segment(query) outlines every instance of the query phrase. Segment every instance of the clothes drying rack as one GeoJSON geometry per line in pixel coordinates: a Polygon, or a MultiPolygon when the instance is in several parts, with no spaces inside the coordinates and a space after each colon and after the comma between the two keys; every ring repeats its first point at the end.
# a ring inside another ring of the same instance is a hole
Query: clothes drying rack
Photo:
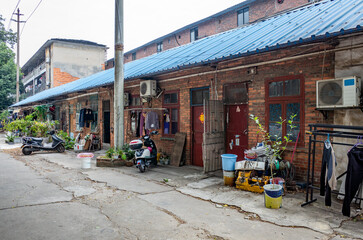
{"type": "MultiPolygon", "coordinates": [[[[314,202],[317,201],[317,198],[313,199],[314,189],[320,190],[320,187],[314,186],[314,173],[315,167],[316,145],[318,143],[324,143],[329,137],[333,137],[347,139],[357,139],[363,136],[363,127],[357,126],[334,125],[324,124],[309,124],[310,130],[306,132],[309,136],[309,144],[308,161],[307,178],[306,201],[300,206],[302,207],[314,202]],[[325,138],[324,140],[318,139],[318,135],[325,138]],[[310,194],[310,199],[308,198],[310,194]]],[[[332,145],[339,145],[352,146],[352,147],[357,143],[350,143],[339,141],[330,141],[332,145]]],[[[332,189],[331,193],[344,196],[346,195],[340,192],[332,189]]],[[[360,192],[361,187],[360,187],[354,199],[361,201],[363,198],[356,197],[360,192]]],[[[339,179],[347,173],[345,172],[336,178],[339,179]]]]}

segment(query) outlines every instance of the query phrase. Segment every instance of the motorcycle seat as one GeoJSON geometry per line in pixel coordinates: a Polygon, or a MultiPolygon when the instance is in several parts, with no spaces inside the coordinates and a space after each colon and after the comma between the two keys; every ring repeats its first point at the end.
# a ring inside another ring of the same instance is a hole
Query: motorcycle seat
{"type": "Polygon", "coordinates": [[[33,138],[31,139],[38,142],[42,142],[43,140],[43,138],[33,138]]]}

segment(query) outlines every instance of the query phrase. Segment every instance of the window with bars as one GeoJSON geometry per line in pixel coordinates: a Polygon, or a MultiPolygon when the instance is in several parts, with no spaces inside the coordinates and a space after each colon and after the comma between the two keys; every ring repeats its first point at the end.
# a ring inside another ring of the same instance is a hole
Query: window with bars
{"type": "MultiPolygon", "coordinates": [[[[295,143],[299,132],[303,131],[304,121],[303,115],[304,103],[304,78],[300,75],[298,76],[292,76],[275,78],[266,82],[266,123],[268,123],[268,128],[273,140],[275,140],[279,137],[286,136],[288,132],[292,134],[291,139],[295,143]],[[282,125],[278,123],[282,120],[288,119],[295,114],[293,124],[295,127],[293,130],[289,129],[285,121],[282,125]]],[[[299,139],[299,143],[303,143],[303,137],[300,133],[299,139]]]]}
{"type": "Polygon", "coordinates": [[[179,110],[180,106],[179,105],[179,92],[169,92],[164,94],[163,101],[163,108],[165,108],[163,115],[163,135],[173,135],[179,131],[179,110]]]}

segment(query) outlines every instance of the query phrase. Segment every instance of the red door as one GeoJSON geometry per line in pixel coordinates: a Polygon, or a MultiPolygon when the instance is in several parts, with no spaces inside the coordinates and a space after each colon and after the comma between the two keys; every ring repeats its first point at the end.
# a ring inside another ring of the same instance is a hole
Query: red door
{"type": "Polygon", "coordinates": [[[202,145],[203,141],[204,123],[204,119],[203,106],[196,106],[192,107],[192,115],[193,113],[192,120],[192,132],[193,130],[192,139],[192,159],[193,165],[199,166],[203,166],[203,162],[202,145]]]}
{"type": "Polygon", "coordinates": [[[237,159],[238,161],[244,159],[244,152],[248,147],[248,106],[247,104],[242,104],[238,105],[227,105],[225,110],[226,116],[225,115],[226,125],[226,153],[235,154],[238,156],[237,159]]]}

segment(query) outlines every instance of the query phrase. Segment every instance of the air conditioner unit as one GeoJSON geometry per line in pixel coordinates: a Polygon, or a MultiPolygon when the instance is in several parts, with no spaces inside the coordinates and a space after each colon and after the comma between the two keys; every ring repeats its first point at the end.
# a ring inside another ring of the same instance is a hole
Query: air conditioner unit
{"type": "Polygon", "coordinates": [[[124,95],[124,106],[129,106],[130,99],[129,94],[130,93],[125,92],[124,95]]]}
{"type": "Polygon", "coordinates": [[[152,97],[156,96],[156,88],[157,90],[156,81],[154,80],[145,80],[140,82],[140,97],[152,97]]]}
{"type": "Polygon", "coordinates": [[[338,79],[324,80],[317,81],[316,90],[317,90],[316,99],[317,107],[318,109],[335,108],[340,108],[355,107],[360,105],[361,87],[361,79],[355,76],[351,77],[341,78],[338,79]]]}

